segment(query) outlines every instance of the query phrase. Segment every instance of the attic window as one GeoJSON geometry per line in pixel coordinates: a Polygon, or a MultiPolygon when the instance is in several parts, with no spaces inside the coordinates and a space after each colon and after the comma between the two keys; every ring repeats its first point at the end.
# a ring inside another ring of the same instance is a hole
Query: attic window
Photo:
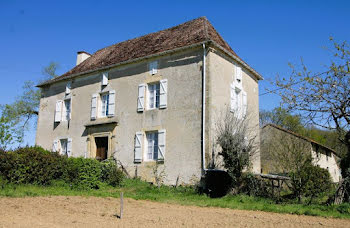
{"type": "Polygon", "coordinates": [[[149,65],[149,71],[151,75],[155,75],[158,71],[158,61],[152,61],[154,62],[150,62],[149,65]]]}
{"type": "Polygon", "coordinates": [[[109,85],[108,84],[108,72],[104,72],[103,74],[102,72],[102,81],[101,82],[103,86],[109,85]]]}
{"type": "Polygon", "coordinates": [[[66,88],[65,92],[66,94],[70,94],[71,90],[71,82],[69,82],[66,84],[66,88]]]}

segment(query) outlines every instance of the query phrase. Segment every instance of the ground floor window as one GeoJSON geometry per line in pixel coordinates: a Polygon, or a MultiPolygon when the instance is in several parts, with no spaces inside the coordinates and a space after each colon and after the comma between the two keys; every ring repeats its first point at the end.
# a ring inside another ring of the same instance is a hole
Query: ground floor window
{"type": "Polygon", "coordinates": [[[64,155],[68,156],[68,140],[66,139],[62,139],[60,140],[61,148],[61,154],[64,155]]]}
{"type": "Polygon", "coordinates": [[[151,160],[157,160],[158,158],[158,132],[148,132],[146,133],[147,143],[146,156],[146,160],[150,161],[151,160]]]}

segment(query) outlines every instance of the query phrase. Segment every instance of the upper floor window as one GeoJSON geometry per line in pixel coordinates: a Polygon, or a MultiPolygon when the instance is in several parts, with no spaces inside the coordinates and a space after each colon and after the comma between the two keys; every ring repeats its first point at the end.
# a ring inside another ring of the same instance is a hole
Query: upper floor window
{"type": "Polygon", "coordinates": [[[91,119],[94,120],[97,118],[104,117],[113,117],[115,113],[115,90],[114,90],[109,91],[109,92],[101,94],[97,94],[97,93],[92,95],[91,104],[91,119]]]}
{"type": "Polygon", "coordinates": [[[156,83],[146,84],[140,84],[138,87],[137,112],[142,112],[146,109],[167,108],[167,93],[168,83],[167,79],[163,79],[156,83]]]}
{"type": "Polygon", "coordinates": [[[102,78],[101,82],[102,86],[104,86],[108,85],[109,75],[108,77],[108,72],[104,72],[103,74],[102,72],[102,78]]]}
{"type": "Polygon", "coordinates": [[[71,100],[70,98],[68,99],[63,100],[65,101],[60,100],[56,101],[56,105],[55,112],[54,121],[56,122],[67,121],[71,119],[71,100]]]}
{"type": "Polygon", "coordinates": [[[149,65],[149,71],[151,75],[153,75],[157,73],[158,71],[158,61],[152,61],[154,62],[150,62],[149,65]]]}
{"type": "Polygon", "coordinates": [[[71,119],[71,99],[67,99],[65,100],[64,101],[64,107],[63,120],[67,121],[71,119]]]}
{"type": "Polygon", "coordinates": [[[151,109],[159,108],[159,100],[160,84],[158,83],[154,84],[149,84],[148,87],[148,108],[151,109]]]}
{"type": "Polygon", "coordinates": [[[69,82],[66,84],[66,88],[65,92],[66,94],[70,94],[71,90],[71,82],[69,82]]]}
{"type": "Polygon", "coordinates": [[[100,110],[101,110],[100,116],[103,117],[104,117],[108,116],[109,110],[109,93],[101,95],[101,103],[100,101],[101,106],[100,110]]]}

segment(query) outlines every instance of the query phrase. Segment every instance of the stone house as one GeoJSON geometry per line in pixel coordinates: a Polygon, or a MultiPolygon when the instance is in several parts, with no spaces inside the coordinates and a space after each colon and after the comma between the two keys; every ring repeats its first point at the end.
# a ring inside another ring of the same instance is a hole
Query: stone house
{"type": "MultiPolygon", "coordinates": [[[[313,161],[314,165],[317,165],[329,171],[331,178],[333,182],[339,182],[341,178],[341,171],[339,165],[340,159],[334,150],[323,145],[313,140],[306,137],[300,135],[276,125],[272,124],[266,124],[260,131],[260,146],[261,169],[261,173],[266,174],[274,174],[283,172],[280,167],[276,167],[276,157],[272,155],[272,150],[280,149],[281,150],[286,150],[291,147],[282,146],[288,144],[287,141],[296,140],[299,142],[297,146],[302,147],[305,145],[304,149],[310,151],[313,161]],[[278,147],[273,146],[277,140],[278,147]]],[[[287,153],[287,151],[283,151],[281,152],[287,153]]]]}
{"type": "MultiPolygon", "coordinates": [[[[138,176],[153,182],[155,167],[164,174],[164,183],[169,184],[181,183],[189,184],[200,179],[215,153],[213,142],[215,114],[229,106],[233,111],[249,113],[254,131],[259,133],[258,122],[258,81],[263,78],[238,56],[217,32],[204,16],[174,27],[115,44],[99,50],[92,54],[83,51],[78,52],[76,66],[62,75],[38,85],[42,91],[37,127],[36,144],[50,150],[57,151],[68,156],[94,158],[102,160],[113,156],[128,172],[132,176],[138,176]]],[[[260,172],[260,160],[258,156],[253,162],[254,172],[260,172]]]]}

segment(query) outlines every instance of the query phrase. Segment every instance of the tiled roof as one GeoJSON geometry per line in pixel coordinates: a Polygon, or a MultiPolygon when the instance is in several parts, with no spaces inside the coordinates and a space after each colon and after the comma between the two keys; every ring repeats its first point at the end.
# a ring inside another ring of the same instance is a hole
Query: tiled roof
{"type": "Polygon", "coordinates": [[[245,64],[237,55],[218,33],[208,20],[206,17],[201,17],[168,29],[148,34],[143,36],[118,43],[99,50],[94,53],[87,59],[64,74],[39,85],[40,86],[67,79],[71,76],[77,75],[96,70],[116,64],[168,51],[179,48],[201,43],[207,41],[213,41],[227,52],[237,58],[245,64]]]}
{"type": "Polygon", "coordinates": [[[270,123],[262,127],[263,128],[270,126],[282,131],[286,132],[286,133],[290,134],[307,141],[313,144],[315,144],[324,148],[330,151],[337,156],[338,156],[336,151],[331,148],[330,148],[315,141],[311,139],[300,135],[292,131],[286,129],[280,126],[270,123]]]}

